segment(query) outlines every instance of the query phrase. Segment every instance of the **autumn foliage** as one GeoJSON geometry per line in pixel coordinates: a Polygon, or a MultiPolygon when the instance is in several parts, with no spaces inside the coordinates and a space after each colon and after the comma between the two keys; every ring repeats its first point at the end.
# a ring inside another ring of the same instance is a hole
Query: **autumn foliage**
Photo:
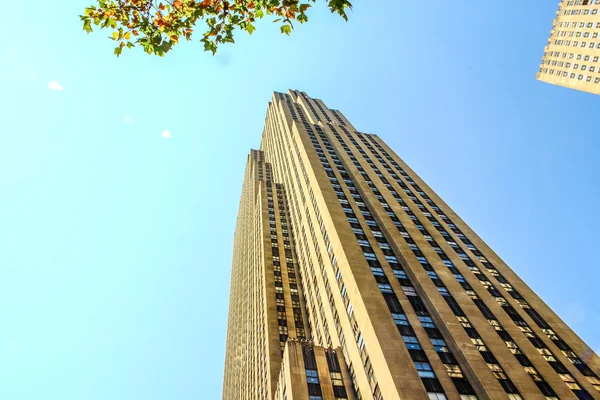
{"type": "MultiPolygon", "coordinates": [[[[195,29],[200,22],[204,22],[207,27],[200,40],[204,45],[204,49],[214,54],[220,44],[234,43],[233,33],[237,29],[244,30],[251,34],[255,29],[254,24],[256,20],[268,16],[273,17],[274,21],[281,24],[281,32],[289,35],[293,28],[293,21],[303,23],[309,21],[306,12],[316,0],[96,0],[97,4],[86,8],[81,18],[84,30],[90,33],[95,26],[112,30],[111,39],[118,43],[114,53],[118,56],[125,47],[129,48],[140,46],[149,54],[163,56],[182,39],[191,40],[195,29]]],[[[332,13],[337,13],[347,20],[346,10],[352,7],[349,0],[325,0],[332,13]]]]}

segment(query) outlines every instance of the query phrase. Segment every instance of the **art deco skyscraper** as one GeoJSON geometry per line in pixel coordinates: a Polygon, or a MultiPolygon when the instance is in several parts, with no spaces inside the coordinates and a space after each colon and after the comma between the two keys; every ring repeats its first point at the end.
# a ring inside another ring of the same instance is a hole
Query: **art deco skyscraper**
{"type": "Polygon", "coordinates": [[[224,400],[445,399],[455,400],[496,399],[600,399],[600,359],[378,136],[358,132],[340,112],[327,108],[323,102],[296,90],[274,94],[268,108],[260,151],[252,151],[248,160],[235,236],[223,395],[224,400]]]}
{"type": "Polygon", "coordinates": [[[537,75],[538,80],[600,95],[600,0],[562,0],[560,4],[556,19],[554,20],[550,38],[546,47],[541,67],[537,75]]]}

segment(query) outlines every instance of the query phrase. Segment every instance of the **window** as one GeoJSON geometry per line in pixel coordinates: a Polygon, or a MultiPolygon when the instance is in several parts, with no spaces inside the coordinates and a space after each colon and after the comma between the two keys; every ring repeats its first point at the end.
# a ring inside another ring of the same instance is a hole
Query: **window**
{"type": "Polygon", "coordinates": [[[393,293],[392,289],[390,284],[380,283],[378,285],[382,293],[393,293]]]}
{"type": "Polygon", "coordinates": [[[425,362],[415,362],[415,366],[418,372],[420,377],[425,378],[435,378],[435,375],[430,364],[425,362]]]}
{"type": "Polygon", "coordinates": [[[416,292],[414,288],[415,287],[403,286],[402,287],[402,288],[406,296],[417,296],[416,292]]]}
{"type": "Polygon", "coordinates": [[[318,377],[308,377],[307,375],[307,383],[315,384],[319,384],[319,380],[318,377]]]}
{"type": "Polygon", "coordinates": [[[429,399],[432,400],[447,400],[447,399],[444,393],[438,393],[428,392],[429,399]]]}
{"type": "Polygon", "coordinates": [[[343,386],[342,376],[341,373],[337,372],[331,372],[330,375],[332,383],[335,386],[343,386]]]}
{"type": "Polygon", "coordinates": [[[435,328],[435,326],[431,318],[427,316],[418,316],[418,318],[421,322],[424,328],[435,328]]]}
{"type": "Polygon", "coordinates": [[[409,325],[407,318],[405,314],[396,313],[392,313],[392,316],[394,320],[397,325],[409,325]]]}
{"type": "Polygon", "coordinates": [[[459,365],[445,364],[445,366],[449,376],[452,378],[462,378],[464,377],[459,365]]]}
{"type": "Polygon", "coordinates": [[[394,272],[395,276],[399,279],[407,279],[407,276],[404,270],[394,270],[394,272]]]}
{"type": "Polygon", "coordinates": [[[433,271],[427,271],[427,273],[431,279],[439,279],[438,275],[433,271]]]}
{"type": "Polygon", "coordinates": [[[418,344],[418,341],[416,337],[412,336],[402,336],[403,339],[406,344],[412,343],[417,344],[418,344]]]}

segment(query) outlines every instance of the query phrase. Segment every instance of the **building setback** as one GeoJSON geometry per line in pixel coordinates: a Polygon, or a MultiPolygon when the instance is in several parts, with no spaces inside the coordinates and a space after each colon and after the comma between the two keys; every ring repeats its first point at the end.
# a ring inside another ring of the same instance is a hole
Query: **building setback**
{"type": "Polygon", "coordinates": [[[600,0],[562,0],[560,4],[556,19],[554,20],[550,38],[547,45],[537,78],[542,81],[553,84],[596,94],[600,94],[600,0]]]}
{"type": "Polygon", "coordinates": [[[248,159],[235,234],[223,394],[223,400],[362,400],[430,399],[443,400],[509,399],[513,400],[600,399],[600,359],[378,136],[357,131],[339,111],[327,108],[323,102],[291,89],[287,94],[275,92],[268,107],[260,150],[252,150],[248,159]]]}

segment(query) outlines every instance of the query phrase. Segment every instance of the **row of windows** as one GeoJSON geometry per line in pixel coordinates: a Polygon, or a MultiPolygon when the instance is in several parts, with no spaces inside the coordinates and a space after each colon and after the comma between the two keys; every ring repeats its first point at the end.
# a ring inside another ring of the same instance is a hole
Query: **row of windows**
{"type": "Polygon", "coordinates": [[[576,79],[578,80],[596,84],[600,83],[600,77],[595,77],[590,75],[584,74],[569,73],[566,71],[562,71],[557,69],[549,68],[540,68],[540,72],[543,73],[561,77],[568,77],[571,79],[576,79]]]}
{"type": "Polygon", "coordinates": [[[586,61],[597,62],[599,61],[599,56],[593,56],[573,53],[554,51],[549,52],[551,51],[545,53],[545,57],[555,57],[569,59],[573,59],[586,61]]]}
{"type": "Polygon", "coordinates": [[[600,4],[600,1],[598,0],[572,0],[574,1],[569,1],[567,2],[567,6],[586,6],[591,5],[600,4]]]}
{"type": "Polygon", "coordinates": [[[600,33],[596,32],[584,32],[575,30],[571,31],[565,30],[559,30],[555,32],[554,36],[557,37],[573,37],[594,38],[598,38],[600,33]]]}
{"type": "Polygon", "coordinates": [[[579,15],[597,15],[599,10],[597,9],[572,9],[568,9],[563,11],[563,15],[572,15],[570,16],[579,15]]]}
{"type": "Polygon", "coordinates": [[[600,42],[586,41],[568,40],[556,39],[553,44],[555,45],[562,46],[566,46],[583,48],[596,49],[600,49],[600,42]]]}
{"type": "Polygon", "coordinates": [[[574,21],[564,21],[559,24],[560,27],[571,28],[600,28],[600,22],[590,22],[578,21],[580,22],[574,21]]]}
{"type": "MultiPolygon", "coordinates": [[[[589,66],[585,64],[576,64],[578,63],[573,64],[569,62],[565,62],[556,60],[544,60],[544,64],[549,64],[547,65],[562,67],[567,68],[571,68],[576,70],[580,69],[582,71],[596,72],[597,67],[595,66],[589,66]]],[[[599,71],[600,67],[598,67],[599,71]]]]}

